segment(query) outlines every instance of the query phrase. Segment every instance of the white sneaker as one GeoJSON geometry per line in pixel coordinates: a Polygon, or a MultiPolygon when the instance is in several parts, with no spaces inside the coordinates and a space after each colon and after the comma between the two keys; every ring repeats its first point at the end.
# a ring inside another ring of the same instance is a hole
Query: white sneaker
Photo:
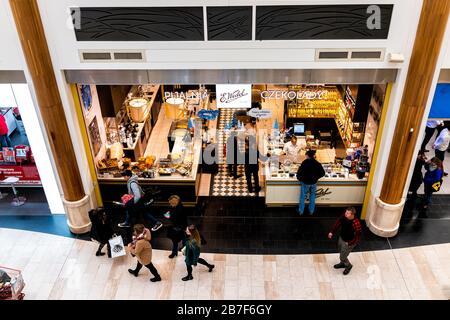
{"type": "Polygon", "coordinates": [[[158,221],[155,225],[154,227],[150,230],[154,232],[155,231],[159,230],[163,225],[162,223],[158,221]]]}

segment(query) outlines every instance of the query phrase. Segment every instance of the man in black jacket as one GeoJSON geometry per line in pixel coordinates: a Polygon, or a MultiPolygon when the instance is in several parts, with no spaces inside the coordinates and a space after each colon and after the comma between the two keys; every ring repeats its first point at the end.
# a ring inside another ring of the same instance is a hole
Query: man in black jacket
{"type": "Polygon", "coordinates": [[[312,215],[315,209],[315,203],[317,187],[317,181],[325,175],[325,172],[322,166],[315,158],[315,151],[310,150],[306,152],[306,159],[302,163],[298,170],[297,174],[297,178],[301,183],[301,189],[299,201],[299,206],[297,211],[301,216],[304,213],[305,201],[306,196],[309,192],[309,214],[312,215]]]}

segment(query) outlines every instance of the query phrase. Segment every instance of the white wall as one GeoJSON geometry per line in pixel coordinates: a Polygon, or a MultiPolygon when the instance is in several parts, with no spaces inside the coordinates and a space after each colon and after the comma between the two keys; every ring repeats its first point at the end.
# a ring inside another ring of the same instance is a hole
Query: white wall
{"type": "Polygon", "coordinates": [[[133,0],[125,2],[121,0],[38,0],[48,41],[52,50],[52,56],[56,65],[61,69],[185,69],[204,68],[208,69],[235,68],[289,68],[293,69],[308,68],[401,68],[403,64],[384,62],[314,62],[314,48],[385,48],[387,53],[401,53],[406,55],[409,41],[410,31],[417,20],[417,8],[421,7],[422,0],[349,0],[345,1],[331,0],[308,0],[288,1],[274,0],[270,1],[262,0],[244,1],[230,0],[226,2],[215,0],[156,0],[150,2],[146,0],[133,0]],[[340,40],[326,41],[322,40],[306,41],[259,41],[171,42],[77,42],[74,31],[69,27],[71,23],[68,8],[72,6],[179,6],[228,5],[309,4],[394,4],[394,8],[388,40],[340,40]],[[77,52],[81,49],[142,49],[146,51],[148,63],[81,63],[77,52]]]}
{"type": "Polygon", "coordinates": [[[7,0],[1,0],[0,5],[0,41],[1,45],[0,56],[0,70],[22,70],[23,68],[21,58],[20,60],[21,53],[15,27],[13,20],[9,19],[8,13],[9,5],[7,0]]]}

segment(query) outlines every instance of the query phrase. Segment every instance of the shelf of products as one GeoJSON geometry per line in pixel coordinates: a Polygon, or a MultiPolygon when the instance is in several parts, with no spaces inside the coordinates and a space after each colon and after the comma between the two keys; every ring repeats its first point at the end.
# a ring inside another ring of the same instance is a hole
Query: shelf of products
{"type": "Polygon", "coordinates": [[[298,92],[296,98],[288,100],[287,107],[287,115],[291,118],[332,118],[336,117],[341,99],[339,92],[336,87],[317,87],[289,86],[289,90],[298,92]]]}

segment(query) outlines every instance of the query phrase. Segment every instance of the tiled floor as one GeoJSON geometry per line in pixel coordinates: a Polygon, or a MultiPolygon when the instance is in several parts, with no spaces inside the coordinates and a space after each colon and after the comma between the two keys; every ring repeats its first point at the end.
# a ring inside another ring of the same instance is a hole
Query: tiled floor
{"type": "Polygon", "coordinates": [[[19,207],[15,207],[11,205],[13,198],[13,193],[10,187],[1,186],[0,190],[3,196],[0,200],[0,216],[7,215],[38,216],[47,215],[51,215],[50,209],[47,202],[44,191],[42,187],[23,188],[19,186],[17,187],[17,191],[27,199],[24,205],[19,207]]]}
{"type": "Polygon", "coordinates": [[[149,283],[150,273],[144,269],[138,278],[133,277],[126,271],[136,263],[130,256],[113,259],[94,256],[97,247],[95,243],[45,234],[0,228],[0,242],[2,246],[0,261],[3,266],[22,270],[25,283],[25,299],[111,299],[154,300],[177,299],[213,300],[222,299],[251,299],[266,300],[281,299],[294,300],[305,299],[340,300],[351,299],[364,300],[389,299],[450,299],[450,244],[401,249],[351,253],[350,259],[354,267],[349,275],[343,277],[342,270],[336,270],[331,267],[338,259],[338,254],[292,255],[240,255],[202,254],[203,258],[216,266],[212,274],[200,265],[194,269],[194,280],[187,282],[180,281],[186,272],[182,256],[170,261],[167,251],[153,250],[153,262],[164,279],[158,283],[149,283]]]}
{"type": "MultiPolygon", "coordinates": [[[[213,196],[219,196],[223,197],[230,196],[240,197],[255,196],[255,193],[249,193],[248,190],[246,180],[244,173],[244,166],[239,164],[237,174],[241,176],[236,179],[228,175],[226,159],[223,149],[219,147],[219,158],[221,161],[219,165],[219,172],[215,174],[212,181],[210,194],[213,196]]],[[[230,135],[230,131],[225,129],[227,125],[232,121],[234,112],[241,109],[220,109],[218,125],[218,145],[222,146],[227,143],[228,138],[230,135]]],[[[243,147],[242,141],[239,146],[242,153],[244,146],[243,147]]],[[[259,197],[264,196],[263,192],[259,192],[259,197]]]]}

